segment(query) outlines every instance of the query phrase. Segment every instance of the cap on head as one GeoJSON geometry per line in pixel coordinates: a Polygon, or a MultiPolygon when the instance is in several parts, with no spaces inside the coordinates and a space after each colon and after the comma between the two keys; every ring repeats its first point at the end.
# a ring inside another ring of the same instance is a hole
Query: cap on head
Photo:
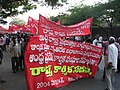
{"type": "Polygon", "coordinates": [[[115,39],[112,35],[109,39],[109,42],[110,44],[115,42],[115,39]]]}
{"type": "Polygon", "coordinates": [[[113,39],[115,42],[115,38],[112,36],[108,38],[110,39],[109,40],[113,39]]]}
{"type": "Polygon", "coordinates": [[[120,40],[120,37],[117,39],[120,40]]]}
{"type": "Polygon", "coordinates": [[[99,38],[99,41],[102,41],[103,39],[101,35],[99,38]]]}

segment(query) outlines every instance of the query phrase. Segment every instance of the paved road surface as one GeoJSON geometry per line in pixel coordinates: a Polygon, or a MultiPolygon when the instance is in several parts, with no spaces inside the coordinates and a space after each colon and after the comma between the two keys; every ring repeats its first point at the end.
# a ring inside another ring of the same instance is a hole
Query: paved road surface
{"type": "MultiPolygon", "coordinates": [[[[10,54],[6,52],[4,52],[4,56],[3,63],[0,73],[1,75],[2,73],[2,78],[8,82],[4,84],[1,86],[0,84],[0,90],[27,90],[26,82],[25,79],[24,75],[24,71],[20,71],[14,74],[15,73],[12,73],[11,67],[11,63],[10,54]]],[[[95,77],[96,78],[92,78],[80,79],[77,81],[72,82],[68,85],[54,90],[104,90],[106,86],[106,82],[105,81],[101,81],[102,72],[104,71],[102,69],[103,65],[103,61],[100,66],[101,69],[98,71],[95,77]]],[[[115,90],[120,90],[120,74],[116,74],[115,90]]]]}

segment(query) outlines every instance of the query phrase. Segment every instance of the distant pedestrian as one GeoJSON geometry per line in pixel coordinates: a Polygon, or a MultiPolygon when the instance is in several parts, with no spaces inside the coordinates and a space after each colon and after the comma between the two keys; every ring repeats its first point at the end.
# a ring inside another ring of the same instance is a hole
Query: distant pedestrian
{"type": "Polygon", "coordinates": [[[1,73],[1,67],[2,63],[3,55],[2,49],[0,47],[0,84],[2,84],[6,82],[5,80],[2,80],[1,73]]]}
{"type": "Polygon", "coordinates": [[[110,37],[109,40],[108,53],[108,59],[106,63],[106,72],[107,84],[107,88],[104,90],[114,90],[114,85],[115,79],[114,75],[116,70],[117,70],[117,61],[118,53],[118,49],[115,44],[115,38],[114,37],[110,37]]]}
{"type": "MultiPolygon", "coordinates": [[[[95,39],[93,41],[93,45],[97,46],[102,48],[102,43],[99,42],[102,42],[102,38],[103,40],[102,35],[101,37],[98,33],[95,37],[95,39]]],[[[99,65],[102,59],[102,57],[101,55],[98,65],[99,65]]],[[[98,69],[99,71],[99,66],[98,69]]]]}
{"type": "Polygon", "coordinates": [[[106,65],[105,65],[107,61],[108,57],[108,51],[109,41],[107,39],[106,41],[102,41],[103,48],[103,52],[104,62],[104,69],[102,77],[102,80],[105,80],[106,77],[105,68],[106,65]]]}
{"type": "Polygon", "coordinates": [[[100,35],[98,33],[95,37],[95,38],[92,43],[93,45],[98,46],[99,39],[100,35]]]}
{"type": "Polygon", "coordinates": [[[92,44],[92,40],[90,35],[89,35],[85,37],[85,41],[83,42],[88,43],[92,44]]]}
{"type": "MultiPolygon", "coordinates": [[[[103,37],[101,35],[98,40],[98,42],[102,42],[103,41],[103,37]]],[[[102,47],[104,45],[101,43],[97,43],[97,46],[102,47]]]]}
{"type": "Polygon", "coordinates": [[[25,42],[23,38],[21,40],[21,65],[23,71],[24,69],[24,58],[25,46],[25,42]]]}
{"type": "Polygon", "coordinates": [[[116,45],[118,49],[118,60],[117,63],[118,61],[117,68],[117,72],[115,73],[120,73],[120,36],[117,41],[116,45]]]}
{"type": "Polygon", "coordinates": [[[6,36],[6,42],[5,40],[6,46],[6,51],[9,51],[9,48],[8,50],[10,41],[8,36],[6,36]]]}
{"type": "Polygon", "coordinates": [[[21,52],[22,47],[21,49],[21,43],[20,38],[16,43],[17,48],[17,52],[18,54],[17,55],[19,63],[19,66],[22,71],[23,67],[22,64],[23,66],[23,60],[21,56],[22,55],[21,52]]]}
{"type": "Polygon", "coordinates": [[[1,48],[0,49],[0,66],[2,64],[3,54],[3,52],[1,48]]]}
{"type": "Polygon", "coordinates": [[[2,35],[0,35],[0,36],[0,47],[3,51],[4,39],[2,35]]]}
{"type": "Polygon", "coordinates": [[[17,55],[18,55],[16,43],[13,43],[12,47],[10,48],[11,58],[12,67],[13,73],[17,73],[15,72],[18,71],[19,64],[17,55]]]}

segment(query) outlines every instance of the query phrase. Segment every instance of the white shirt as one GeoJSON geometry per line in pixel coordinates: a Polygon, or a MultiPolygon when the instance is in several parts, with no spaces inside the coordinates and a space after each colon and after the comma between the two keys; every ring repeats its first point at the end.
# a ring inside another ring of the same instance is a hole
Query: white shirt
{"type": "Polygon", "coordinates": [[[94,39],[92,44],[95,46],[97,46],[97,44],[98,40],[96,39],[94,39]]]}
{"type": "Polygon", "coordinates": [[[101,42],[101,40],[94,39],[92,43],[95,47],[96,46],[102,47],[102,44],[101,43],[97,43],[97,42],[101,42]]]}
{"type": "Polygon", "coordinates": [[[81,37],[79,36],[75,36],[75,40],[78,41],[82,40],[81,39],[81,37]]]}
{"type": "Polygon", "coordinates": [[[18,57],[20,53],[21,56],[21,47],[20,43],[16,43],[17,51],[18,54],[17,55],[18,57]]]}
{"type": "Polygon", "coordinates": [[[117,60],[118,54],[118,50],[114,43],[112,45],[111,43],[108,47],[108,62],[112,62],[113,65],[116,70],[117,68],[117,60]]]}
{"type": "MultiPolygon", "coordinates": [[[[102,43],[98,43],[96,44],[100,47],[102,47],[102,43]]],[[[103,39],[100,35],[99,40],[99,42],[102,42],[102,38],[103,39]]]]}

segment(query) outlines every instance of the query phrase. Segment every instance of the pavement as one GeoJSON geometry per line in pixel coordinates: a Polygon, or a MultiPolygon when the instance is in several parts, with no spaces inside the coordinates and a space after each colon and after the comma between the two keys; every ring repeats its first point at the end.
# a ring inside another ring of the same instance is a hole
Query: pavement
{"type": "MultiPolygon", "coordinates": [[[[25,78],[25,74],[24,71],[20,71],[16,73],[12,73],[11,64],[11,62],[10,53],[6,52],[4,52],[3,64],[1,65],[0,70],[0,75],[3,77],[1,78],[7,81],[7,82],[1,85],[0,86],[0,90],[27,90],[26,82],[25,78]]],[[[105,90],[106,86],[106,81],[101,81],[102,74],[103,72],[103,68],[104,64],[103,63],[103,59],[99,66],[100,68],[99,72],[98,70],[96,75],[95,78],[86,78],[80,79],[76,81],[72,82],[69,84],[60,88],[56,89],[53,90],[105,90]]],[[[120,90],[120,74],[118,73],[117,72],[115,76],[116,80],[115,85],[115,90],[120,90]]]]}

